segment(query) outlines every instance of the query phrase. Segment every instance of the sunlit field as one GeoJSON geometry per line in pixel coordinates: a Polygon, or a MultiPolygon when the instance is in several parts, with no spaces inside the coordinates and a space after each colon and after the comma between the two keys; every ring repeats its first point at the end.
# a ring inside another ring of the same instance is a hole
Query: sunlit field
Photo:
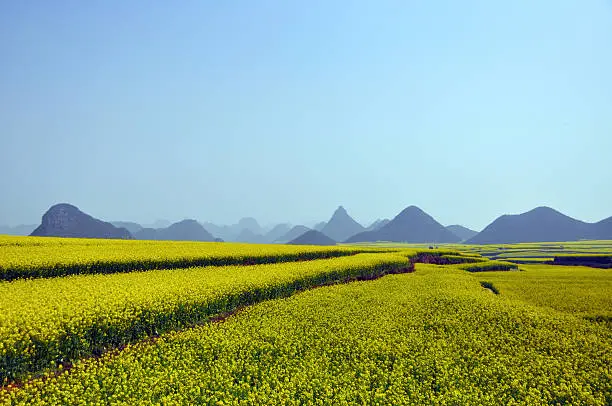
{"type": "Polygon", "coordinates": [[[610,242],[593,242],[491,246],[375,244],[325,248],[301,246],[89,240],[51,238],[1,237],[0,246],[1,271],[14,277],[0,282],[0,372],[2,404],[511,404],[608,404],[612,403],[612,278],[610,269],[543,264],[559,255],[604,255],[612,249],[610,242]],[[542,258],[539,264],[524,264],[523,258],[542,258]],[[181,268],[181,261],[209,261],[181,268]]]}

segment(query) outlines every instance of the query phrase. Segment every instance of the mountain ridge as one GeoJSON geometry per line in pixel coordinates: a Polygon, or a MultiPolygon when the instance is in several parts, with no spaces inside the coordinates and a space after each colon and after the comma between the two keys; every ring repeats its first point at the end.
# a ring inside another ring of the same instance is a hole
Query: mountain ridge
{"type": "Polygon", "coordinates": [[[320,231],[316,230],[309,230],[304,233],[291,241],[287,244],[296,245],[312,245],[329,246],[336,245],[336,241],[332,239],[320,231]]]}
{"type": "Polygon", "coordinates": [[[365,230],[365,228],[351,217],[343,206],[339,206],[332,215],[330,219],[320,231],[334,241],[342,241],[365,230]]]}
{"type": "MultiPolygon", "coordinates": [[[[339,206],[329,221],[316,224],[325,234],[338,232],[346,234],[355,230],[363,230],[340,241],[353,242],[369,242],[381,240],[417,243],[439,243],[462,242],[468,244],[535,242],[544,241],[570,241],[586,239],[593,240],[612,239],[612,216],[593,223],[584,222],[566,215],[550,207],[540,206],[523,213],[501,215],[479,233],[457,224],[444,227],[431,216],[415,206],[409,206],[391,220],[379,219],[366,228],[357,223],[346,211],[343,206],[339,206]]],[[[218,226],[206,222],[215,232],[193,220],[187,219],[164,228],[144,228],[138,223],[127,221],[106,222],[95,218],[68,203],[61,203],[52,206],[44,215],[40,225],[32,227],[31,235],[42,235],[93,238],[124,238],[207,241],[223,240],[259,243],[288,243],[311,229],[301,225],[290,228],[289,223],[281,223],[274,226],[261,227],[253,217],[245,217],[232,226],[218,226]],[[253,229],[266,233],[258,235],[253,229]]]]}
{"type": "Polygon", "coordinates": [[[345,242],[363,242],[386,241],[416,243],[448,243],[459,242],[459,238],[439,223],[431,216],[416,206],[412,205],[407,207],[403,210],[389,222],[379,229],[371,231],[365,231],[349,238],[345,242]]]}
{"type": "Polygon", "coordinates": [[[310,230],[311,229],[307,227],[302,225],[297,225],[293,227],[289,230],[289,231],[279,238],[274,241],[276,243],[286,243],[293,240],[306,232],[310,230]]]}
{"type": "Polygon", "coordinates": [[[597,223],[588,223],[568,216],[550,207],[544,206],[539,206],[526,212],[518,214],[505,214],[497,218],[475,236],[464,242],[468,244],[506,244],[526,242],[541,242],[574,241],[585,239],[605,239],[612,238],[612,218],[605,219],[597,223]]]}
{"type": "Polygon", "coordinates": [[[175,223],[174,223],[167,227],[158,229],[148,228],[144,228],[134,234],[134,238],[140,240],[157,240],[180,241],[215,241],[215,237],[210,233],[199,223],[195,220],[191,219],[186,219],[175,223]]]}
{"type": "Polygon", "coordinates": [[[127,229],[116,227],[110,223],[98,219],[88,214],[83,212],[75,206],[67,203],[60,203],[52,206],[48,209],[42,217],[41,223],[36,229],[32,231],[31,236],[50,236],[61,237],[84,238],[125,239],[132,239],[133,237],[127,229]]]}
{"type": "Polygon", "coordinates": [[[461,239],[461,241],[465,241],[471,238],[472,238],[478,234],[478,232],[461,225],[457,224],[452,225],[446,226],[446,228],[461,239]]]}

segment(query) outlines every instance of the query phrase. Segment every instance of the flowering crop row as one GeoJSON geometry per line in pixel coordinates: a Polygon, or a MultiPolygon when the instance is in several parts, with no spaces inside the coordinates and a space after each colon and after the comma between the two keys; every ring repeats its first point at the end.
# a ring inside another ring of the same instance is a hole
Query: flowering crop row
{"type": "Polygon", "coordinates": [[[531,264],[520,266],[524,272],[495,272],[478,275],[479,279],[494,284],[505,296],[525,301],[533,304],[567,312],[593,320],[600,320],[612,322],[612,273],[607,270],[584,267],[572,267],[531,264]]]}
{"type": "MultiPolygon", "coordinates": [[[[478,274],[471,274],[449,266],[418,265],[416,273],[390,276],[374,281],[326,287],[302,293],[286,299],[269,301],[250,307],[221,323],[205,324],[192,329],[162,335],[159,340],[131,345],[121,352],[79,362],[69,373],[29,382],[22,388],[0,393],[0,403],[20,405],[35,404],[222,404],[229,405],[272,404],[370,404],[374,405],[433,404],[481,405],[554,404],[604,405],[612,403],[612,335],[607,327],[546,306],[539,306],[504,294],[492,295],[480,287],[478,274]]],[[[548,297],[563,291],[564,284],[553,282],[549,287],[548,297]]],[[[507,274],[518,279],[529,272],[507,274]]]]}
{"type": "Polygon", "coordinates": [[[408,257],[390,253],[374,254],[359,254],[340,258],[266,265],[191,268],[105,275],[78,275],[59,278],[22,280],[0,282],[0,384],[27,377],[29,373],[40,371],[92,354],[99,354],[110,348],[117,347],[146,337],[208,320],[214,316],[230,312],[241,306],[252,304],[266,299],[289,296],[293,293],[316,285],[334,283],[345,280],[376,277],[391,272],[400,272],[409,265],[408,257]]]}
{"type": "Polygon", "coordinates": [[[515,271],[519,269],[517,265],[513,263],[503,261],[499,261],[485,260],[486,261],[481,261],[459,265],[460,269],[470,272],[480,272],[503,271],[515,271]]]}
{"type": "Polygon", "coordinates": [[[368,252],[382,252],[380,249],[360,247],[330,247],[279,245],[268,245],[229,243],[154,241],[87,239],[75,239],[44,237],[16,237],[2,236],[0,240],[0,280],[11,280],[25,278],[62,276],[76,274],[115,273],[141,270],[182,268],[204,266],[252,265],[338,257],[368,252]]]}

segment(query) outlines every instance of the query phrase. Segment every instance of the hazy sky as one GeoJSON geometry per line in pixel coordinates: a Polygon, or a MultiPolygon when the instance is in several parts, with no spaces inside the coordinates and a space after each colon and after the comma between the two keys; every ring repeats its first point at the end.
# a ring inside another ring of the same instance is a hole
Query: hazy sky
{"type": "Polygon", "coordinates": [[[612,215],[612,3],[608,0],[578,1],[280,1],[4,1],[0,7],[0,224],[36,223],[49,205],[66,201],[97,217],[108,220],[199,219],[231,224],[243,216],[255,216],[262,224],[284,221],[296,223],[326,220],[340,203],[358,220],[366,224],[379,217],[392,217],[407,205],[416,204],[445,224],[458,223],[480,229],[502,213],[519,213],[546,204],[577,218],[592,222],[612,215]]]}

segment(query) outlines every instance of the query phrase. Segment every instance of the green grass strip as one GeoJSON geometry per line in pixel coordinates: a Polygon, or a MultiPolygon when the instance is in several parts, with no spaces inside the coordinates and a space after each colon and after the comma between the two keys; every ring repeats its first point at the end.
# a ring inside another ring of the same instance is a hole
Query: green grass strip
{"type": "Polygon", "coordinates": [[[517,264],[501,261],[485,261],[475,263],[463,264],[458,266],[459,268],[469,272],[481,272],[504,271],[515,271],[519,269],[517,264]]]}

